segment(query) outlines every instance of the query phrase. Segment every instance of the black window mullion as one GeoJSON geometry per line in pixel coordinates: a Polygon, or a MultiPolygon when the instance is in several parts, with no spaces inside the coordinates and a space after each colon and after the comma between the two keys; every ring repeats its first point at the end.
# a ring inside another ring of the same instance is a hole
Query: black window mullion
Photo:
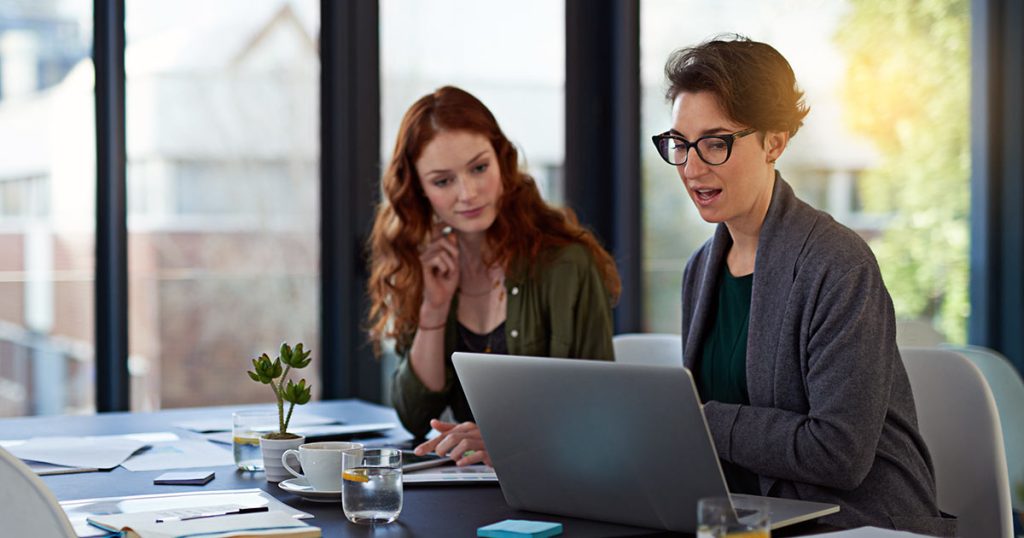
{"type": "Polygon", "coordinates": [[[320,43],[321,65],[321,228],[321,344],[320,349],[323,399],[354,397],[380,402],[382,397],[380,366],[371,353],[361,329],[367,308],[366,289],[367,274],[364,247],[377,198],[379,175],[380,119],[379,26],[378,2],[374,0],[321,0],[321,32],[320,43]]]}
{"type": "Polygon", "coordinates": [[[100,412],[130,410],[130,382],[127,363],[128,349],[127,311],[128,307],[127,280],[125,93],[124,51],[125,47],[125,0],[94,0],[94,34],[93,55],[95,74],[97,185],[96,209],[95,324],[96,409],[100,412]]]}
{"type": "Polygon", "coordinates": [[[970,342],[997,350],[1007,356],[1020,372],[1024,372],[1024,306],[1024,215],[1024,132],[1024,41],[1019,30],[1024,24],[1024,5],[1016,0],[973,0],[971,10],[972,28],[971,179],[970,314],[968,326],[970,342]]]}
{"type": "Polygon", "coordinates": [[[622,281],[622,294],[614,312],[616,333],[642,331],[642,239],[640,143],[639,0],[566,0],[566,85],[565,200],[615,257],[622,281]],[[602,142],[596,147],[593,143],[595,136],[602,142]]]}

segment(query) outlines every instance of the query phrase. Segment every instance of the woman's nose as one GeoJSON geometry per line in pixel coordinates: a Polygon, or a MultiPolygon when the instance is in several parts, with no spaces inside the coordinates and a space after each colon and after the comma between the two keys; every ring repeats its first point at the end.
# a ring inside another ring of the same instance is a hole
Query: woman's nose
{"type": "Polygon", "coordinates": [[[473,198],[477,192],[477,188],[475,184],[472,179],[468,179],[463,177],[459,180],[460,189],[459,193],[462,200],[469,200],[473,198]]]}
{"type": "Polygon", "coordinates": [[[687,178],[698,176],[706,172],[707,166],[697,153],[696,145],[687,149],[687,156],[686,163],[682,165],[678,165],[681,167],[682,175],[687,178]]]}

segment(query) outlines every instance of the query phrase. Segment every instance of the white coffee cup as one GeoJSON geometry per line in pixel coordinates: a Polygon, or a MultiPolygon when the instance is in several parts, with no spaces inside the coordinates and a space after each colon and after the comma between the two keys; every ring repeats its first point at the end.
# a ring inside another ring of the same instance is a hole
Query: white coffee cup
{"type": "Polygon", "coordinates": [[[304,478],[315,491],[322,492],[340,492],[341,487],[342,463],[342,451],[353,449],[362,449],[362,444],[349,442],[315,442],[300,445],[298,450],[292,449],[287,450],[283,453],[281,458],[284,468],[297,478],[304,478]],[[294,455],[299,462],[304,473],[299,473],[288,464],[288,455],[294,455]]]}

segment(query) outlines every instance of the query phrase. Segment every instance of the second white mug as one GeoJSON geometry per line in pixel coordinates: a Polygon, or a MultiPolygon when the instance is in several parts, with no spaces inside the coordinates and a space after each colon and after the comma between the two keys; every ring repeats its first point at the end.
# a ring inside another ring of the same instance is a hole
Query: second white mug
{"type": "Polygon", "coordinates": [[[342,450],[361,449],[363,444],[350,442],[316,442],[300,445],[298,450],[290,449],[283,453],[281,458],[284,468],[297,478],[305,478],[308,483],[315,491],[324,492],[335,492],[341,490],[342,460],[342,450]],[[290,455],[294,456],[300,463],[303,473],[299,473],[289,465],[288,459],[290,455]]]}

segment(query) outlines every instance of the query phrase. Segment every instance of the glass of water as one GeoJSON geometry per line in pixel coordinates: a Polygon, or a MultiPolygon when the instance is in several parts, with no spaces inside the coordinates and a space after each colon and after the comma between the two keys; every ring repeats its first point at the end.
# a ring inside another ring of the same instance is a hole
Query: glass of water
{"type": "Polygon", "coordinates": [[[246,471],[264,471],[264,465],[259,440],[262,435],[277,429],[278,417],[276,410],[268,409],[264,410],[256,410],[240,411],[233,413],[233,420],[232,441],[234,458],[237,468],[246,471]]]}
{"type": "Polygon", "coordinates": [[[698,519],[697,538],[770,538],[770,512],[765,500],[754,497],[737,496],[731,499],[727,497],[702,498],[698,502],[698,519]]]}
{"type": "Polygon", "coordinates": [[[401,511],[403,503],[403,492],[401,462],[401,450],[383,447],[382,449],[355,449],[343,451],[342,500],[344,515],[353,523],[373,525],[391,523],[397,519],[401,511]]]}

